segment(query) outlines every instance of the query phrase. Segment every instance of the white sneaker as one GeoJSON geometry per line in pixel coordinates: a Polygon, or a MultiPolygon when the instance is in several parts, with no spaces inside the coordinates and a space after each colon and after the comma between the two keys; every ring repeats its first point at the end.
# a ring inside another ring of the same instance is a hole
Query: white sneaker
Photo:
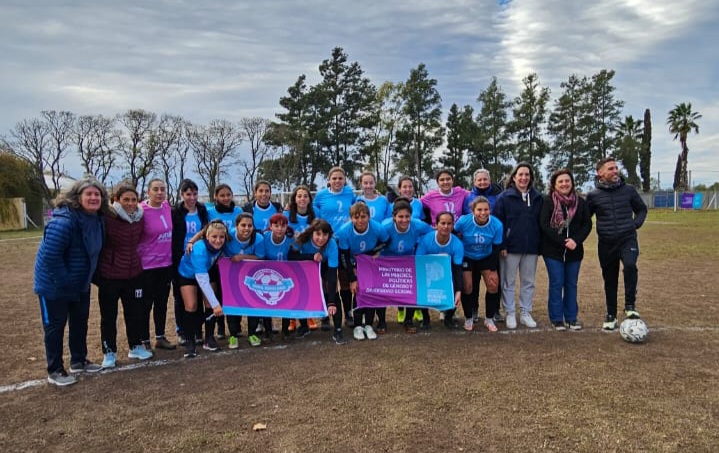
{"type": "Polygon", "coordinates": [[[471,316],[470,318],[466,319],[464,323],[464,330],[469,332],[473,331],[474,324],[474,320],[471,316]]]}
{"type": "Polygon", "coordinates": [[[517,327],[517,322],[516,317],[514,313],[507,313],[506,318],[506,327],[509,329],[516,329],[517,327]]]}
{"type": "Polygon", "coordinates": [[[520,323],[524,325],[529,328],[535,328],[537,327],[537,323],[535,321],[532,317],[530,313],[522,313],[520,317],[520,323]]]}
{"type": "Polygon", "coordinates": [[[365,329],[361,326],[356,326],[353,330],[353,336],[355,340],[360,341],[364,340],[365,338],[365,329]]]}
{"type": "Polygon", "coordinates": [[[371,325],[367,325],[364,329],[364,333],[369,340],[373,340],[377,339],[377,335],[371,325]]]}

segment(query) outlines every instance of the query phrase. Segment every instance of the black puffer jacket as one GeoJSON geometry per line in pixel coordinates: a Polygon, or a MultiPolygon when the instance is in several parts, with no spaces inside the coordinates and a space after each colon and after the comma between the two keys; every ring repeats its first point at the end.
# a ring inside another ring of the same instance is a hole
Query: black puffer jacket
{"type": "Polygon", "coordinates": [[[620,242],[636,236],[636,230],[640,228],[646,219],[647,207],[635,188],[621,180],[619,185],[615,187],[604,187],[600,185],[588,194],[587,199],[591,215],[596,215],[596,231],[600,241],[613,242],[620,242]]]}

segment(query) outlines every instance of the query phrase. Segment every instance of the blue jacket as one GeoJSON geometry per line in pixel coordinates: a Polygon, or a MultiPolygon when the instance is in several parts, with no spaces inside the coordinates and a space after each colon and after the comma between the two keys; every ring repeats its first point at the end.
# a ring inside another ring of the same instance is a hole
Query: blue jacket
{"type": "Polygon", "coordinates": [[[471,213],[470,206],[473,200],[479,196],[483,196],[487,198],[490,203],[490,210],[493,210],[497,198],[502,191],[501,187],[491,182],[489,187],[483,190],[481,190],[475,186],[472,187],[472,189],[465,199],[464,206],[464,212],[471,213]]]}
{"type": "Polygon", "coordinates": [[[52,219],[47,225],[36,258],[34,273],[34,289],[35,293],[49,300],[77,300],[81,295],[90,291],[90,284],[97,266],[104,239],[104,221],[101,215],[89,215],[77,210],[64,206],[54,210],[52,219]]]}
{"type": "Polygon", "coordinates": [[[524,202],[521,193],[513,186],[503,191],[497,198],[492,214],[502,222],[504,229],[504,238],[501,248],[509,253],[522,254],[539,254],[541,237],[539,221],[543,203],[543,197],[536,189],[530,188],[528,196],[530,201],[529,206],[524,202]]]}

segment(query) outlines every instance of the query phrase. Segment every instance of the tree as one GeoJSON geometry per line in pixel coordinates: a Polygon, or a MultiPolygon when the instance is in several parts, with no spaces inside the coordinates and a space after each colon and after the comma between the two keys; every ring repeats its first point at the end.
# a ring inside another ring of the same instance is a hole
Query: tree
{"type": "Polygon", "coordinates": [[[78,117],[73,129],[73,141],[83,164],[85,174],[93,176],[105,185],[110,173],[114,168],[117,156],[117,151],[120,141],[120,132],[115,129],[115,119],[103,117],[102,115],[88,115],[78,117]]]}
{"type": "Polygon", "coordinates": [[[442,144],[444,132],[441,122],[441,98],[436,88],[437,80],[430,78],[425,65],[422,63],[410,71],[410,76],[403,86],[401,96],[403,100],[402,113],[406,118],[397,134],[395,157],[397,161],[396,167],[402,173],[416,176],[420,186],[420,194],[428,181],[433,169],[433,153],[442,144]]]}
{"type": "Polygon", "coordinates": [[[181,199],[179,187],[181,182],[186,176],[187,159],[189,150],[188,130],[189,122],[180,116],[163,114],[157,126],[152,133],[150,144],[153,149],[152,153],[157,155],[157,161],[156,170],[160,172],[162,179],[166,182],[168,199],[171,204],[181,199]]]}
{"type": "Polygon", "coordinates": [[[191,145],[196,164],[197,172],[207,188],[212,201],[215,187],[220,183],[220,179],[227,174],[227,168],[235,164],[238,153],[238,148],[244,139],[241,128],[227,120],[218,119],[212,120],[208,126],[191,126],[188,139],[191,145]]]}
{"type": "Polygon", "coordinates": [[[377,190],[384,192],[389,185],[389,181],[396,173],[392,160],[396,144],[396,133],[403,121],[401,92],[404,87],[401,83],[397,84],[387,81],[382,84],[377,91],[375,102],[373,106],[374,126],[368,135],[364,137],[362,154],[366,156],[368,168],[376,173],[377,190]]]}
{"type": "Polygon", "coordinates": [[[243,118],[240,121],[240,128],[247,139],[250,147],[248,156],[240,159],[240,165],[243,170],[242,176],[245,193],[252,194],[254,185],[257,179],[257,175],[261,164],[266,158],[271,157],[271,149],[265,142],[265,137],[267,133],[270,121],[266,119],[257,117],[243,118]]]}
{"type": "Polygon", "coordinates": [[[561,168],[567,168],[573,173],[576,185],[580,187],[590,180],[590,174],[593,164],[588,146],[589,136],[588,138],[591,107],[589,102],[588,83],[587,78],[572,74],[566,82],[562,82],[560,86],[563,90],[561,96],[555,100],[553,112],[549,115],[548,131],[552,139],[552,146],[549,154],[550,158],[547,167],[549,173],[561,168]]]}
{"type": "Polygon", "coordinates": [[[509,126],[515,137],[515,145],[514,156],[517,162],[527,162],[535,171],[535,184],[539,189],[544,188],[539,169],[542,160],[548,152],[548,145],[543,137],[543,129],[546,122],[547,111],[546,107],[549,100],[550,92],[549,88],[541,88],[537,74],[533,73],[523,79],[524,88],[520,95],[514,99],[513,118],[509,126]]]}
{"type": "Polygon", "coordinates": [[[155,113],[139,109],[134,109],[118,115],[117,119],[124,127],[121,143],[119,150],[122,163],[128,172],[127,177],[140,193],[144,192],[147,178],[155,168],[159,150],[152,142],[157,124],[157,117],[155,113]]]}
{"type": "Polygon", "coordinates": [[[625,117],[624,121],[618,125],[616,129],[617,145],[616,157],[622,164],[627,173],[627,182],[635,186],[639,186],[640,182],[639,176],[637,173],[637,169],[642,149],[642,145],[641,141],[643,135],[642,120],[636,120],[630,115],[625,117]]]}
{"type": "Polygon", "coordinates": [[[52,167],[48,167],[48,161],[54,160],[54,156],[48,156],[51,152],[49,133],[49,128],[45,121],[35,118],[23,120],[17,123],[14,129],[10,130],[10,140],[3,138],[3,147],[8,149],[14,155],[28,163],[32,169],[32,176],[34,180],[41,189],[43,198],[52,206],[53,200],[59,189],[59,180],[62,174],[54,174],[52,167]],[[54,187],[49,187],[44,175],[47,167],[54,187]]]}
{"type": "Polygon", "coordinates": [[[490,171],[490,175],[494,181],[498,181],[512,170],[508,162],[511,157],[511,139],[507,123],[507,113],[512,103],[506,100],[506,95],[498,85],[496,77],[493,77],[488,87],[480,93],[477,99],[481,107],[476,119],[479,144],[471,155],[471,157],[477,166],[483,166],[490,171]]]}
{"type": "MultiPolygon", "coordinates": [[[[439,158],[439,163],[444,168],[449,168],[454,174],[454,178],[456,182],[462,185],[471,184],[470,180],[472,172],[468,165],[469,163],[467,157],[471,154],[478,154],[474,152],[477,141],[477,126],[473,119],[474,113],[473,108],[467,104],[460,112],[457,104],[453,104],[450,109],[446,124],[447,136],[447,147],[445,151],[439,158]]],[[[479,163],[484,167],[484,162],[479,163]]]]}
{"type": "Polygon", "coordinates": [[[702,115],[697,112],[692,111],[692,107],[691,103],[682,103],[676,105],[668,114],[667,125],[668,123],[670,133],[674,134],[674,140],[679,138],[681,146],[675,179],[675,183],[674,190],[688,190],[688,175],[687,171],[688,155],[687,137],[690,132],[699,133],[699,127],[696,121],[702,118],[702,115]]]}
{"type": "Polygon", "coordinates": [[[642,181],[642,190],[648,193],[651,189],[651,176],[650,172],[651,162],[651,141],[652,137],[651,126],[651,116],[650,109],[646,108],[644,114],[644,125],[642,137],[642,148],[640,154],[640,174],[642,181]]]}
{"type": "Polygon", "coordinates": [[[68,111],[51,111],[42,111],[41,114],[47,126],[48,136],[48,153],[46,153],[46,170],[49,169],[51,175],[55,193],[59,192],[60,188],[60,178],[63,174],[64,167],[62,165],[63,160],[69,152],[69,148],[72,144],[72,134],[76,115],[68,111]]]}
{"type": "Polygon", "coordinates": [[[42,218],[41,200],[43,191],[34,175],[35,171],[30,163],[7,150],[0,149],[0,218],[14,219],[18,212],[7,199],[19,197],[25,198],[28,214],[35,219],[35,222],[39,224],[42,218]]]}
{"type": "Polygon", "coordinates": [[[591,161],[595,162],[614,153],[616,140],[613,133],[621,119],[621,114],[624,102],[615,98],[614,93],[615,87],[610,84],[615,74],[615,70],[601,70],[600,72],[592,76],[591,82],[588,86],[590,95],[590,104],[592,108],[589,139],[589,145],[592,155],[591,161]]]}

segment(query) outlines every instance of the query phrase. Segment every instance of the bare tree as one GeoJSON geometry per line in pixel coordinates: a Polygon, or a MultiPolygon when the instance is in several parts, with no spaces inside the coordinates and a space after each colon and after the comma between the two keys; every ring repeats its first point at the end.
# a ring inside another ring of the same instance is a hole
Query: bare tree
{"type": "Polygon", "coordinates": [[[63,175],[64,168],[61,163],[68,153],[69,149],[72,144],[72,132],[76,115],[68,111],[62,111],[58,112],[51,110],[49,111],[42,111],[41,114],[47,126],[49,143],[48,153],[46,153],[46,170],[49,169],[52,176],[52,180],[56,194],[60,189],[60,179],[63,175]]]}
{"type": "Polygon", "coordinates": [[[269,127],[270,121],[266,119],[257,117],[243,118],[240,122],[240,127],[250,146],[249,156],[240,159],[240,165],[243,171],[243,184],[245,193],[251,194],[262,162],[267,158],[271,158],[271,149],[265,142],[265,137],[269,127]]]}
{"type": "Polygon", "coordinates": [[[209,191],[210,198],[213,197],[215,187],[219,184],[220,178],[227,174],[225,167],[236,163],[238,148],[243,140],[242,130],[236,125],[226,120],[212,120],[208,126],[194,126],[190,128],[189,139],[197,166],[197,172],[209,191]]]}
{"type": "Polygon", "coordinates": [[[43,198],[52,205],[52,201],[59,187],[59,180],[61,175],[52,173],[52,168],[47,168],[48,156],[50,152],[50,144],[49,129],[46,121],[36,118],[22,120],[11,130],[9,139],[3,137],[3,147],[7,149],[13,154],[28,163],[32,168],[34,177],[43,194],[43,198]],[[46,168],[50,174],[53,185],[52,190],[43,176],[46,168]]]}
{"type": "Polygon", "coordinates": [[[120,147],[120,155],[128,171],[128,177],[141,193],[144,192],[145,185],[147,178],[155,168],[158,154],[158,147],[153,146],[152,142],[157,122],[157,114],[136,108],[119,115],[118,120],[125,128],[126,136],[123,136],[123,141],[120,147]]]}
{"type": "Polygon", "coordinates": [[[94,116],[88,115],[78,117],[73,130],[73,140],[82,161],[86,174],[94,176],[105,185],[116,161],[117,152],[120,142],[120,133],[115,128],[115,119],[98,115],[94,116]]]}
{"type": "Polygon", "coordinates": [[[158,147],[158,169],[167,185],[167,192],[169,201],[173,203],[180,198],[179,187],[180,183],[185,177],[185,173],[189,148],[189,142],[187,138],[189,123],[183,118],[179,116],[166,115],[162,115],[153,140],[153,146],[158,147]]]}

